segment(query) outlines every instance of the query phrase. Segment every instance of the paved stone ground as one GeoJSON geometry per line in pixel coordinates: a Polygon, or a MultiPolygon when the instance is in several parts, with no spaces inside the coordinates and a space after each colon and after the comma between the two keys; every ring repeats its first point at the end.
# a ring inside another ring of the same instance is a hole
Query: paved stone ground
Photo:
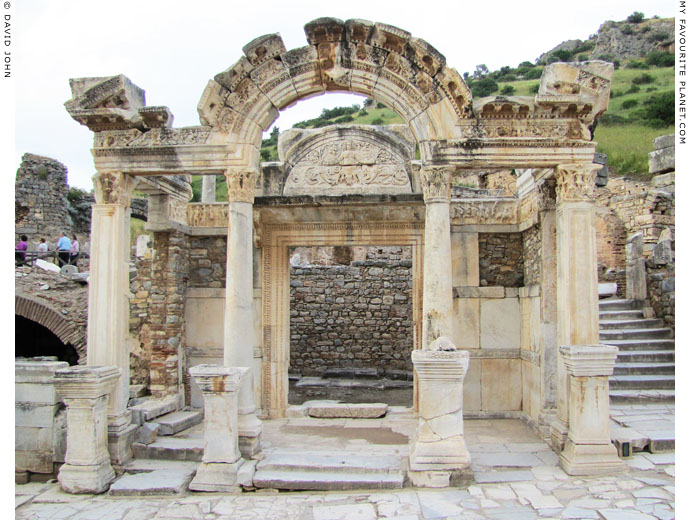
{"type": "MultiPolygon", "coordinates": [[[[85,520],[251,520],[257,519],[342,520],[497,519],[514,520],[552,518],[622,520],[675,519],[675,453],[637,453],[626,461],[626,470],[618,475],[586,478],[568,476],[557,466],[557,457],[528,427],[518,420],[469,420],[465,423],[468,447],[472,455],[476,483],[467,489],[434,490],[411,488],[382,492],[295,492],[257,491],[234,495],[190,493],[177,497],[146,497],[76,496],[63,493],[55,483],[16,486],[16,518],[30,520],[56,519],[85,520]]],[[[360,454],[369,452],[408,455],[407,447],[399,440],[414,429],[413,417],[403,412],[394,410],[386,419],[366,420],[339,420],[337,425],[332,420],[296,418],[265,422],[265,452],[298,443],[312,450],[353,449],[360,454]]],[[[673,408],[666,408],[661,420],[666,427],[672,420],[673,408]]],[[[632,410],[625,409],[626,414],[633,418],[632,410]]]]}

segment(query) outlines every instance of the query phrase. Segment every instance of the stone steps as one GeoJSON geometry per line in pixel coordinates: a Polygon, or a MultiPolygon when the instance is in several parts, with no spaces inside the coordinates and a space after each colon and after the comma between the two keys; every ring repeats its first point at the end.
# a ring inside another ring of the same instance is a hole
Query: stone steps
{"type": "Polygon", "coordinates": [[[109,495],[118,496],[158,496],[181,495],[187,491],[189,483],[195,474],[198,463],[183,461],[160,461],[141,459],[132,461],[124,468],[125,473],[112,484],[109,491],[109,495]]]}
{"type": "Polygon", "coordinates": [[[664,320],[660,319],[647,319],[643,318],[633,319],[624,319],[602,320],[600,315],[599,325],[601,330],[635,329],[645,328],[646,329],[652,329],[663,328],[664,324],[664,320]]]}
{"type": "Polygon", "coordinates": [[[641,375],[650,374],[675,374],[675,363],[671,362],[621,362],[617,361],[614,370],[614,376],[625,375],[633,375],[637,374],[641,375]]]}
{"type": "Polygon", "coordinates": [[[150,444],[132,443],[132,449],[136,458],[144,459],[167,460],[178,460],[195,461],[200,462],[203,455],[203,438],[179,438],[171,436],[157,439],[150,444]]]}
{"type": "Polygon", "coordinates": [[[618,404],[673,403],[675,399],[675,344],[671,329],[665,327],[662,319],[645,318],[641,309],[645,306],[643,301],[616,299],[599,301],[600,333],[600,343],[618,346],[619,350],[613,374],[609,380],[610,403],[618,404]]]}
{"type": "Polygon", "coordinates": [[[616,375],[609,377],[609,383],[610,389],[675,389],[675,375],[662,375],[654,374],[652,375],[616,375]]]}
{"type": "Polygon", "coordinates": [[[155,422],[161,426],[158,431],[158,435],[165,436],[170,436],[187,429],[199,423],[203,420],[203,416],[201,412],[195,411],[175,411],[156,418],[155,422]]]}
{"type": "Polygon", "coordinates": [[[601,343],[606,343],[611,340],[640,339],[658,339],[671,338],[671,329],[667,328],[641,328],[637,329],[633,328],[628,329],[600,330],[600,339],[601,343]]]}
{"type": "Polygon", "coordinates": [[[401,468],[402,460],[396,456],[360,455],[344,452],[285,451],[268,454],[265,459],[258,463],[253,481],[254,487],[291,490],[343,490],[366,489],[402,489],[404,478],[401,468]]]}
{"type": "Polygon", "coordinates": [[[181,408],[181,395],[172,395],[157,399],[147,399],[143,402],[134,406],[128,408],[132,414],[132,422],[138,425],[142,425],[166,414],[177,411],[181,408]]]}

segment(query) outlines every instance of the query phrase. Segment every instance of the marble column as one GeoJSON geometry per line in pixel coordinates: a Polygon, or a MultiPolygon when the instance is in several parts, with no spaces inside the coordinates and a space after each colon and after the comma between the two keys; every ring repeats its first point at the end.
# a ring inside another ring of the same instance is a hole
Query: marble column
{"type": "Polygon", "coordinates": [[[426,210],[425,224],[422,317],[422,348],[426,350],[437,337],[452,335],[453,327],[452,269],[451,254],[450,205],[452,168],[445,166],[424,166],[420,172],[426,210]]]}
{"type": "Polygon", "coordinates": [[[132,457],[131,445],[137,427],[131,424],[131,413],[126,409],[129,398],[129,352],[127,340],[129,325],[129,276],[130,204],[136,180],[133,176],[115,172],[96,174],[93,178],[96,203],[92,207],[90,262],[87,335],[87,366],[115,366],[122,371],[108,402],[108,426],[109,446],[112,462],[121,466],[132,457]]]}
{"type": "Polygon", "coordinates": [[[560,351],[569,382],[569,427],[564,448],[560,455],[561,466],[569,475],[588,475],[614,473],[627,468],[618,457],[616,448],[611,442],[609,422],[609,378],[612,374],[618,350],[615,346],[600,345],[578,346],[561,346],[560,351]]]}
{"type": "Polygon", "coordinates": [[[226,295],[224,329],[224,366],[229,367],[249,367],[249,372],[241,383],[238,406],[240,446],[243,456],[249,458],[260,451],[260,438],[263,425],[256,415],[253,387],[254,351],[256,344],[253,311],[253,209],[254,191],[258,176],[257,169],[245,168],[228,170],[225,175],[228,187],[228,223],[226,295]]]}
{"type": "Polygon", "coordinates": [[[189,372],[201,390],[204,400],[204,451],[201,463],[189,487],[195,491],[231,492],[240,490],[237,483],[237,473],[242,461],[238,441],[238,393],[242,380],[250,370],[245,367],[239,368],[214,365],[198,365],[190,368],[189,372]]]}
{"type": "MultiPolygon", "coordinates": [[[[555,169],[556,185],[556,253],[557,275],[556,285],[557,329],[558,347],[576,345],[594,345],[599,343],[598,291],[595,218],[593,198],[595,173],[601,166],[590,163],[561,164],[555,169]]],[[[558,388],[557,393],[557,417],[551,426],[552,447],[558,452],[564,447],[569,425],[569,395],[568,380],[562,356],[559,352],[557,363],[558,388]]]]}
{"type": "Polygon", "coordinates": [[[216,187],[216,175],[204,175],[202,178],[201,203],[212,203],[216,201],[215,195],[216,187]]]}
{"type": "Polygon", "coordinates": [[[411,445],[409,476],[414,485],[424,487],[445,487],[469,476],[470,457],[464,438],[463,411],[463,382],[469,363],[469,353],[465,351],[457,351],[448,337],[441,337],[432,342],[428,350],[416,350],[412,352],[412,358],[419,385],[419,416],[417,429],[411,445]]]}
{"type": "Polygon", "coordinates": [[[67,410],[67,441],[65,461],[58,474],[58,480],[62,489],[70,493],[101,493],[107,490],[115,477],[108,450],[108,400],[121,374],[120,370],[113,366],[73,366],[57,370],[54,377],[57,392],[64,400],[67,410]]]}

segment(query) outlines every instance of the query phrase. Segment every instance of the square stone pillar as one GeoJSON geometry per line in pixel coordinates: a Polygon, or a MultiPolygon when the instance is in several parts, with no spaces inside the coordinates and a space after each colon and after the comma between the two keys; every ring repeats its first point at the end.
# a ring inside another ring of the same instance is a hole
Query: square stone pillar
{"type": "MultiPolygon", "coordinates": [[[[557,298],[557,339],[559,347],[575,345],[594,345],[599,343],[598,285],[596,251],[596,234],[593,196],[596,171],[602,166],[589,163],[562,164],[555,169],[556,185],[556,230],[557,298]]],[[[551,425],[552,446],[558,453],[562,449],[568,432],[569,402],[566,372],[560,352],[557,362],[558,387],[557,392],[557,418],[551,425]]]]}
{"type": "Polygon", "coordinates": [[[453,273],[451,257],[450,205],[452,168],[445,166],[424,166],[420,172],[426,208],[425,213],[424,257],[422,311],[422,348],[427,349],[432,342],[439,337],[451,335],[453,330],[453,302],[452,293],[453,273]]]}
{"type": "Polygon", "coordinates": [[[412,352],[412,358],[419,385],[419,416],[417,429],[411,447],[409,476],[415,486],[430,487],[447,487],[452,482],[467,478],[471,459],[465,443],[463,424],[463,382],[469,363],[469,353],[465,351],[457,351],[451,341],[446,337],[441,337],[433,342],[431,346],[432,350],[417,350],[412,352]]]}
{"type": "Polygon", "coordinates": [[[626,466],[618,457],[616,448],[611,442],[609,422],[609,376],[612,374],[618,350],[616,346],[599,345],[581,346],[561,346],[560,351],[567,374],[569,391],[569,427],[564,449],[560,455],[561,466],[569,475],[588,475],[612,473],[623,470],[626,466]]]}
{"type": "Polygon", "coordinates": [[[226,171],[226,179],[228,187],[228,225],[225,318],[224,323],[224,366],[229,367],[248,367],[249,371],[243,380],[239,392],[239,425],[240,447],[244,456],[248,458],[259,452],[262,424],[256,415],[253,386],[254,348],[256,344],[253,311],[253,202],[258,173],[257,169],[245,168],[226,171]]]}
{"type": "Polygon", "coordinates": [[[190,368],[189,372],[201,390],[204,400],[204,451],[201,463],[189,487],[195,491],[233,492],[239,490],[237,483],[237,472],[242,461],[238,441],[238,393],[243,380],[249,372],[248,368],[227,367],[218,365],[204,364],[190,368]]]}
{"type": "Polygon", "coordinates": [[[216,175],[204,175],[202,178],[201,203],[212,203],[216,201],[215,193],[216,191],[216,175]]]}
{"type": "Polygon", "coordinates": [[[112,460],[115,464],[122,465],[132,458],[131,444],[137,428],[131,422],[131,414],[127,410],[129,395],[129,351],[127,341],[129,325],[129,277],[130,203],[136,180],[133,176],[120,173],[98,173],[93,178],[96,203],[92,206],[90,279],[89,284],[87,336],[87,365],[92,366],[115,366],[120,369],[121,376],[117,381],[108,402],[108,423],[109,445],[112,460]]]}
{"type": "Polygon", "coordinates": [[[107,433],[108,424],[107,420],[108,400],[121,374],[117,367],[109,366],[73,366],[55,371],[54,383],[67,408],[67,446],[65,456],[65,464],[59,469],[58,480],[62,489],[69,493],[101,493],[107,490],[114,479],[115,474],[110,462],[107,433]]]}

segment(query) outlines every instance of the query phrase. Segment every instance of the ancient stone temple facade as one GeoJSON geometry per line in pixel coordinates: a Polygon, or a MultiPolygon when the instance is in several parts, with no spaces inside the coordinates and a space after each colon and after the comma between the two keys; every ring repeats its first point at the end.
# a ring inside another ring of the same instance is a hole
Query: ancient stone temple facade
{"type": "MultiPolygon", "coordinates": [[[[183,394],[188,402],[205,397],[208,412],[213,385],[204,379],[201,394],[187,376],[190,365],[214,363],[248,370],[226,385],[239,414],[231,429],[245,458],[259,451],[263,419],[286,415],[290,353],[289,250],[299,246],[404,246],[411,250],[413,355],[416,371],[414,407],[421,412],[415,444],[415,480],[427,483],[433,471],[444,471],[446,483],[470,463],[462,435],[462,416],[522,417],[549,439],[568,472],[580,474],[616,470],[618,458],[608,439],[608,392],[615,349],[599,345],[596,252],[593,194],[596,171],[591,126],[607,108],[613,65],[604,62],[554,63],[545,68],[537,96],[474,98],[461,77],[430,44],[397,27],[365,21],[322,18],[306,24],[307,46],[287,51],[278,33],[259,37],[243,47],[244,57],[209,81],[198,104],[200,126],[172,128],[172,115],[166,107],[146,107],[144,91],[124,76],[71,79],[73,97],[65,105],[72,118],[94,131],[95,193],[92,226],[92,256],[89,307],[88,364],[115,366],[122,370],[108,401],[108,431],[111,453],[125,458],[130,415],[127,409],[129,344],[146,342],[150,353],[150,387],[153,395],[183,394]],[[390,106],[407,124],[399,127],[336,127],[310,131],[291,130],[281,137],[279,163],[259,164],[261,137],[283,109],[302,99],[333,91],[361,93],[390,106]],[[149,192],[148,230],[153,233],[154,284],[140,302],[147,336],[132,337],[128,330],[127,235],[131,196],[135,188],[149,192]],[[228,203],[190,203],[189,175],[226,176],[228,203]],[[465,174],[507,171],[515,172],[515,190],[468,190],[455,182],[465,174]],[[451,398],[440,411],[432,395],[446,385],[455,385],[451,398]],[[436,438],[430,432],[440,415],[445,418],[436,438]]],[[[211,461],[219,471],[235,471],[236,449],[231,460],[211,461]]],[[[205,476],[204,486],[215,486],[216,473],[205,476]]],[[[204,368],[199,374],[226,372],[204,368]]]]}

